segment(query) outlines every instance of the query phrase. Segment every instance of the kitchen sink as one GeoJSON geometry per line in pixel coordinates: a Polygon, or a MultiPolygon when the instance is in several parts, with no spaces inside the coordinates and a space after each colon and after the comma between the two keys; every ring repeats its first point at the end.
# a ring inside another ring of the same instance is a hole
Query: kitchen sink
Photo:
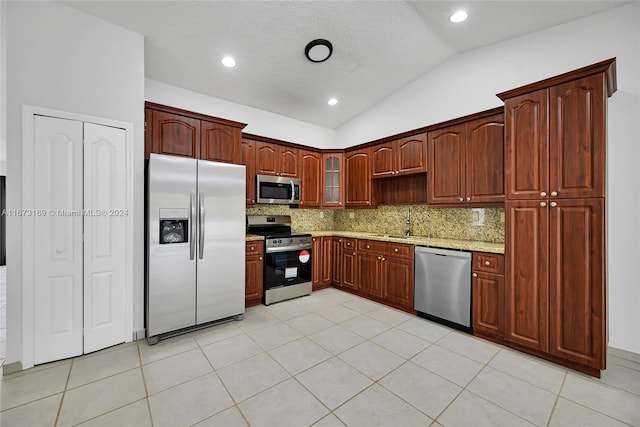
{"type": "Polygon", "coordinates": [[[378,234],[378,236],[388,238],[393,238],[409,240],[417,238],[414,236],[397,235],[389,234],[378,234]]]}

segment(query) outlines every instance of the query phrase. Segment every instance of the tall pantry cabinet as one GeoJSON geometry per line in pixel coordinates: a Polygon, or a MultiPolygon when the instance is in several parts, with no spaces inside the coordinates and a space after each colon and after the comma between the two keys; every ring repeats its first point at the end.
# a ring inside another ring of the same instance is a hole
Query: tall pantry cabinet
{"type": "Polygon", "coordinates": [[[505,340],[513,345],[594,375],[606,367],[606,346],[605,195],[606,108],[607,100],[616,90],[615,59],[603,62],[498,95],[505,103],[505,300],[505,340]]]}

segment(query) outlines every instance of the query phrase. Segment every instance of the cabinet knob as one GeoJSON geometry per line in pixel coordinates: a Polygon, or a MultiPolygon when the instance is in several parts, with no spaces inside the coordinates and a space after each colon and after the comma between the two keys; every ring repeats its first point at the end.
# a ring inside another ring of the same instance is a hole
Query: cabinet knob
{"type": "Polygon", "coordinates": [[[382,261],[386,261],[386,258],[384,257],[382,257],[382,261]]]}
{"type": "Polygon", "coordinates": [[[473,273],[472,275],[474,278],[478,277],[477,273],[473,273]]]}
{"type": "Polygon", "coordinates": [[[380,260],[381,260],[381,256],[378,256],[377,259],[380,260]]]}
{"type": "Polygon", "coordinates": [[[255,203],[255,199],[252,199],[252,203],[255,203]]]}
{"type": "Polygon", "coordinates": [[[250,249],[252,252],[254,250],[254,246],[251,246],[250,249]]]}
{"type": "Polygon", "coordinates": [[[467,197],[466,200],[467,201],[471,201],[471,197],[467,197]]]}
{"type": "Polygon", "coordinates": [[[261,256],[260,255],[259,260],[263,260],[263,257],[261,256]]]}
{"type": "Polygon", "coordinates": [[[551,202],[550,205],[552,207],[556,207],[557,205],[557,203],[555,202],[551,202]]]}
{"type": "Polygon", "coordinates": [[[395,252],[397,253],[398,252],[398,248],[395,248],[394,251],[395,252]]]}
{"type": "Polygon", "coordinates": [[[370,204],[370,201],[367,201],[367,204],[370,204]]]}
{"type": "Polygon", "coordinates": [[[395,174],[399,174],[399,171],[395,171],[395,174]]]}
{"type": "Polygon", "coordinates": [[[487,260],[487,262],[486,260],[484,264],[487,266],[490,266],[491,265],[490,261],[487,260]]]}
{"type": "Polygon", "coordinates": [[[551,194],[552,197],[555,197],[559,194],[555,191],[552,191],[551,194]]]}
{"type": "Polygon", "coordinates": [[[464,198],[460,197],[462,198],[459,198],[459,201],[462,202],[464,201],[464,198]]]}
{"type": "Polygon", "coordinates": [[[541,198],[542,197],[546,197],[547,195],[547,193],[543,191],[543,192],[540,193],[541,198]]]}
{"type": "Polygon", "coordinates": [[[356,252],[353,252],[352,255],[355,256],[356,254],[356,252]]]}
{"type": "Polygon", "coordinates": [[[542,207],[546,207],[546,202],[540,202],[540,206],[542,207]]]}
{"type": "Polygon", "coordinates": [[[367,249],[371,248],[370,247],[370,245],[367,245],[367,249]]]}

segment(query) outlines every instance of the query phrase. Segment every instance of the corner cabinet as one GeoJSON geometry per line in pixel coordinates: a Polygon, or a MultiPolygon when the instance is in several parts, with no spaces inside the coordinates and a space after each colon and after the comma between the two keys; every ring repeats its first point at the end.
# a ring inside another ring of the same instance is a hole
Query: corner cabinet
{"type": "Polygon", "coordinates": [[[346,183],[345,202],[345,208],[368,208],[376,206],[372,199],[372,189],[370,163],[370,148],[366,148],[346,152],[345,157],[346,183]]]}
{"type": "Polygon", "coordinates": [[[504,202],[503,145],[503,113],[495,114],[448,126],[428,133],[428,177],[427,204],[432,205],[444,205],[457,207],[499,205],[504,202]]]}
{"type": "Polygon", "coordinates": [[[607,97],[615,93],[615,60],[612,59],[498,95],[505,101],[505,252],[506,256],[505,295],[505,343],[598,377],[606,365],[606,276],[605,193],[606,109],[607,97]]]}
{"type": "Polygon", "coordinates": [[[150,153],[155,153],[237,164],[241,164],[241,131],[246,125],[244,124],[158,104],[146,102],[145,107],[145,155],[147,159],[150,153]]]}
{"type": "Polygon", "coordinates": [[[344,208],[344,153],[333,152],[322,154],[322,179],[321,206],[324,208],[344,208]]]}

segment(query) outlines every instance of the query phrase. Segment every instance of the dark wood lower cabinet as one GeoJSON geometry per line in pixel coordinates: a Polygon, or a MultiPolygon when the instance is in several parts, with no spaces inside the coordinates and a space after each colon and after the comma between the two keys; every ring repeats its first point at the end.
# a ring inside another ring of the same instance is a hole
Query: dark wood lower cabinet
{"type": "Polygon", "coordinates": [[[332,282],[332,266],[333,262],[332,255],[332,246],[333,242],[331,237],[313,237],[312,242],[312,286],[314,291],[326,288],[330,286],[332,282]]]}
{"type": "Polygon", "coordinates": [[[381,276],[382,276],[381,256],[371,253],[362,253],[362,252],[357,255],[358,265],[358,277],[359,289],[362,294],[378,298],[382,296],[381,276]]]}
{"type": "Polygon", "coordinates": [[[245,307],[247,307],[261,304],[263,293],[263,241],[254,241],[252,242],[246,242],[245,263],[245,307]]]}
{"type": "Polygon", "coordinates": [[[343,243],[342,238],[337,237],[333,237],[332,242],[332,279],[331,281],[334,286],[342,287],[342,247],[343,243]]]}
{"type": "MultiPolygon", "coordinates": [[[[351,248],[345,248],[343,243],[342,254],[342,262],[341,260],[342,268],[342,286],[356,291],[359,287],[358,285],[359,281],[357,263],[357,253],[355,247],[351,248]]],[[[348,240],[354,240],[353,238],[348,240]]]]}
{"type": "Polygon", "coordinates": [[[504,335],[504,259],[503,255],[473,252],[472,269],[472,325],[475,334],[497,339],[502,339],[504,335]]]}
{"type": "Polygon", "coordinates": [[[412,254],[411,259],[406,259],[391,257],[385,257],[383,264],[382,283],[383,299],[395,305],[411,310],[414,308],[414,262],[412,254]]]}

